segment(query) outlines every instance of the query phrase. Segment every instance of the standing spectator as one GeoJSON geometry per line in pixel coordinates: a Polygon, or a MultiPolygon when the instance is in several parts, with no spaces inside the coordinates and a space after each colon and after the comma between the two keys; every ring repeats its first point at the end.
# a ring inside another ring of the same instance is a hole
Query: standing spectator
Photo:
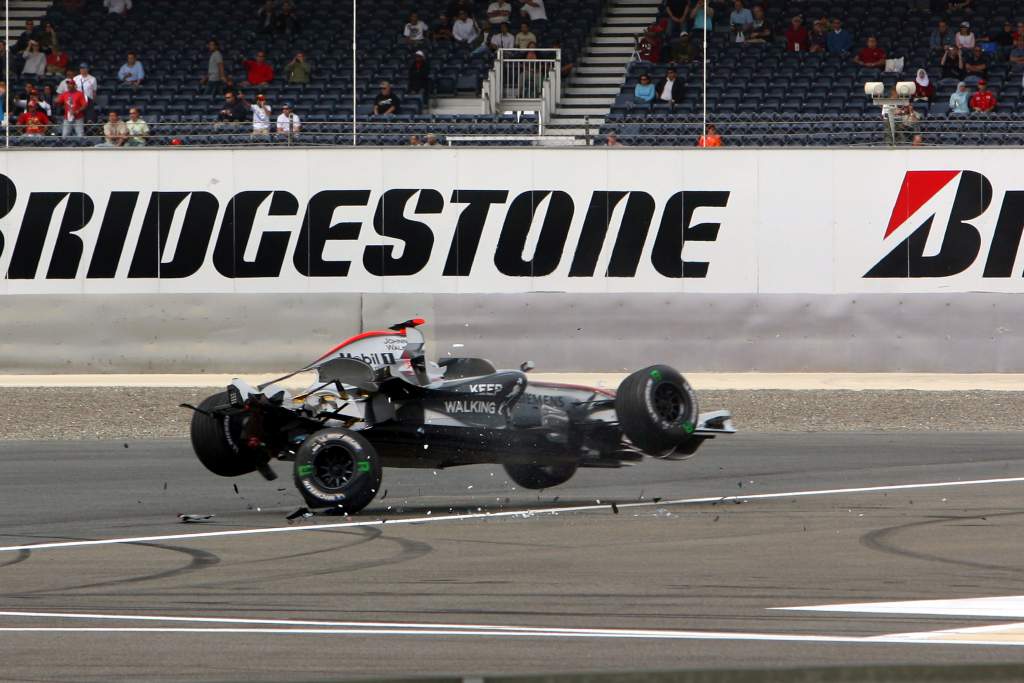
{"type": "Polygon", "coordinates": [[[103,125],[104,138],[104,142],[97,145],[99,147],[120,147],[125,145],[129,137],[128,129],[124,122],[120,120],[118,115],[114,110],[108,113],[108,121],[103,125]]]}
{"type": "Polygon", "coordinates": [[[207,45],[209,55],[206,75],[202,78],[201,83],[207,86],[209,92],[214,92],[225,82],[225,77],[224,60],[218,42],[214,40],[210,40],[207,45]]]}
{"type": "Polygon", "coordinates": [[[47,55],[46,60],[46,71],[47,75],[52,75],[59,76],[65,73],[69,62],[69,58],[66,52],[58,47],[47,55]]]}
{"type": "Polygon", "coordinates": [[[149,127],[145,120],[141,118],[138,108],[132,107],[129,112],[129,120],[125,123],[129,137],[125,144],[128,146],[144,146],[150,133],[149,127]]]}
{"type": "Polygon", "coordinates": [[[46,112],[49,118],[54,119],[53,111],[55,100],[54,87],[48,84],[44,86],[43,91],[38,98],[40,108],[46,112]]]}
{"type": "Polygon", "coordinates": [[[297,11],[294,3],[290,0],[284,0],[275,21],[275,27],[278,32],[290,36],[299,31],[300,27],[300,23],[297,11]]]}
{"type": "Polygon", "coordinates": [[[46,55],[41,51],[37,41],[31,40],[28,45],[28,47],[22,54],[24,61],[24,65],[22,71],[23,76],[41,77],[45,75],[47,66],[46,61],[46,55]]]}
{"type": "Polygon", "coordinates": [[[515,37],[515,47],[520,50],[527,49],[531,43],[537,44],[537,37],[530,29],[528,23],[522,22],[520,30],[515,37]]]}
{"type": "Polygon", "coordinates": [[[650,78],[647,74],[642,74],[637,84],[634,89],[634,94],[633,105],[645,105],[648,109],[652,108],[653,103],[656,96],[656,89],[650,78]]]}
{"type": "Polygon", "coordinates": [[[426,59],[426,55],[421,49],[415,52],[412,62],[409,67],[407,93],[412,94],[420,93],[425,96],[429,96],[429,65],[426,59]]]}
{"type": "Polygon", "coordinates": [[[374,100],[373,113],[374,116],[389,116],[399,113],[400,104],[400,100],[392,90],[389,82],[383,81],[380,85],[380,89],[374,100]]]}
{"type": "Polygon", "coordinates": [[[50,123],[50,119],[44,111],[40,109],[36,100],[32,99],[28,103],[26,110],[18,118],[16,123],[23,136],[36,137],[45,135],[47,127],[50,123]]]}
{"type": "Polygon", "coordinates": [[[948,24],[945,20],[940,20],[930,36],[929,43],[930,50],[937,54],[945,52],[946,48],[955,44],[955,35],[951,30],[948,24]]]}
{"type": "Polygon", "coordinates": [[[454,41],[459,44],[465,46],[473,46],[477,41],[480,35],[479,29],[474,19],[469,16],[463,9],[457,15],[452,27],[452,32],[454,41]]]}
{"type": "Polygon", "coordinates": [[[657,97],[659,101],[668,103],[672,109],[683,99],[684,89],[683,83],[677,79],[677,71],[673,68],[669,68],[666,73],[666,77],[659,82],[656,88],[657,97]]]}
{"type": "Polygon", "coordinates": [[[970,95],[966,81],[959,82],[956,91],[950,96],[949,104],[951,113],[960,114],[967,114],[970,110],[969,105],[970,95]]]}
{"type": "Polygon", "coordinates": [[[975,34],[971,30],[969,22],[965,21],[960,24],[959,32],[955,35],[955,45],[962,51],[971,49],[975,46],[976,40],[975,34]]]}
{"type": "Polygon", "coordinates": [[[971,50],[961,50],[961,66],[964,72],[967,77],[985,78],[988,72],[990,59],[989,55],[979,45],[975,45],[971,50]]]}
{"type": "Polygon", "coordinates": [[[978,89],[970,99],[970,110],[977,112],[988,113],[994,111],[997,104],[997,100],[995,94],[987,88],[987,82],[981,79],[978,83],[978,89]]]}
{"type": "Polygon", "coordinates": [[[285,66],[285,72],[288,84],[309,84],[311,81],[311,65],[306,59],[303,52],[298,52],[292,60],[285,66]]]}
{"type": "Polygon", "coordinates": [[[94,104],[98,89],[98,83],[96,77],[90,74],[88,63],[81,63],[79,69],[79,74],[74,77],[78,89],[84,96],[88,102],[85,112],[85,118],[86,122],[91,123],[96,121],[96,114],[94,104]]]}
{"type": "Polygon", "coordinates": [[[877,40],[873,35],[866,40],[866,46],[862,48],[854,59],[854,62],[864,68],[871,68],[882,69],[885,67],[886,55],[885,51],[878,47],[877,40]]]}
{"type": "Polygon", "coordinates": [[[810,36],[807,30],[803,25],[803,19],[801,15],[797,15],[792,18],[790,26],[785,33],[786,41],[786,50],[792,52],[807,52],[810,42],[810,36]]]}
{"type": "Polygon", "coordinates": [[[930,79],[926,70],[922,68],[917,71],[915,82],[916,89],[914,98],[930,101],[935,97],[935,88],[934,84],[930,82],[930,79]]]}
{"type": "Polygon", "coordinates": [[[743,42],[752,24],[754,19],[750,9],[746,8],[744,0],[733,0],[733,4],[734,8],[730,14],[730,26],[733,34],[737,36],[737,42],[743,42]]]}
{"type": "Polygon", "coordinates": [[[822,19],[814,20],[809,39],[809,52],[816,53],[823,53],[827,51],[827,43],[828,31],[827,22],[822,19]]]}
{"type": "Polygon", "coordinates": [[[271,33],[274,29],[276,25],[276,9],[274,0],[264,0],[263,5],[258,9],[256,14],[258,19],[259,30],[264,33],[271,33]]]}
{"type": "Polygon", "coordinates": [[[268,136],[270,132],[270,117],[272,112],[271,107],[267,104],[265,95],[258,92],[255,104],[250,105],[250,109],[252,113],[252,136],[257,137],[268,136]]]}
{"type": "Polygon", "coordinates": [[[28,47],[30,41],[34,40],[38,42],[39,38],[39,32],[35,25],[33,20],[30,19],[25,21],[25,27],[23,31],[19,36],[14,48],[14,52],[24,52],[28,47]]]}
{"type": "Polygon", "coordinates": [[[408,21],[404,27],[403,34],[406,44],[412,47],[417,47],[423,45],[427,38],[429,27],[418,16],[416,12],[410,14],[408,21]]]}
{"type": "Polygon", "coordinates": [[[76,137],[84,137],[85,112],[88,105],[88,101],[79,89],[75,79],[69,79],[66,83],[66,91],[58,97],[58,104],[63,107],[64,112],[62,128],[62,137],[70,137],[73,127],[76,137]]]}
{"type": "Polygon", "coordinates": [[[701,148],[718,147],[723,147],[723,142],[721,137],[718,133],[715,124],[708,124],[706,130],[706,134],[699,137],[696,146],[701,148]]]}
{"type": "Polygon", "coordinates": [[[545,25],[548,19],[546,11],[544,0],[522,0],[522,5],[520,9],[520,14],[524,17],[528,19],[532,26],[541,27],[545,25]],[[543,25],[537,22],[545,22],[543,25]]]}
{"type": "Polygon", "coordinates": [[[668,22],[668,37],[672,39],[687,32],[688,19],[692,6],[690,0],[667,0],[665,6],[668,22]]]}
{"type": "Polygon", "coordinates": [[[145,78],[145,71],[142,63],[137,60],[137,55],[133,52],[129,52],[126,59],[126,63],[122,65],[118,72],[118,80],[121,85],[137,88],[142,83],[145,78]]]}
{"type": "Polygon", "coordinates": [[[707,14],[705,14],[705,3],[698,0],[694,5],[690,12],[690,18],[692,22],[692,30],[695,32],[705,32],[710,33],[713,29],[713,25],[714,7],[707,7],[707,14]]]}
{"type": "Polygon", "coordinates": [[[492,32],[496,31],[502,24],[510,21],[512,12],[511,4],[506,0],[496,0],[488,5],[486,14],[488,23],[492,32]]]}
{"type": "Polygon", "coordinates": [[[246,71],[247,75],[246,80],[241,84],[244,86],[259,86],[271,82],[274,77],[273,67],[266,60],[266,53],[262,50],[257,52],[255,60],[243,59],[242,64],[246,71]]]}
{"type": "Polygon", "coordinates": [[[853,49],[853,38],[849,31],[844,28],[840,19],[834,18],[832,21],[832,29],[827,38],[827,49],[830,54],[847,54],[853,49]]]}
{"type": "Polygon", "coordinates": [[[127,17],[128,11],[132,9],[132,0],[103,0],[103,6],[108,9],[108,14],[114,14],[123,17],[127,17]]]}
{"type": "Polygon", "coordinates": [[[250,111],[250,106],[241,94],[229,91],[224,94],[225,104],[218,114],[218,121],[226,123],[229,122],[240,122],[245,121],[250,111]]]}
{"type": "Polygon", "coordinates": [[[73,68],[69,67],[70,68],[66,69],[64,78],[58,85],[56,91],[57,95],[63,94],[68,88],[67,80],[74,80],[77,74],[73,68]]]}
{"type": "Polygon", "coordinates": [[[441,14],[435,24],[431,34],[434,41],[451,41],[453,37],[452,30],[452,22],[447,14],[441,14]]]}
{"type": "Polygon", "coordinates": [[[1017,72],[1024,70],[1024,37],[1019,37],[1014,41],[1014,46],[1009,55],[1009,61],[1013,70],[1017,72]]]}
{"type": "Polygon", "coordinates": [[[279,136],[283,136],[289,140],[293,139],[300,133],[301,127],[301,121],[298,115],[293,112],[292,107],[290,103],[285,103],[282,108],[282,113],[277,117],[276,126],[276,131],[279,136]]]}

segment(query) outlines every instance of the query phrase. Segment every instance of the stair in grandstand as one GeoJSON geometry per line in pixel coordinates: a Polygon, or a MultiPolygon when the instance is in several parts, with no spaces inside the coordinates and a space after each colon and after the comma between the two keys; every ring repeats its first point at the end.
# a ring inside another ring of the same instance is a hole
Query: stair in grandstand
{"type": "Polygon", "coordinates": [[[25,21],[32,18],[38,27],[54,0],[9,0],[7,13],[0,7],[0,26],[4,26],[4,35],[9,35],[8,46],[12,46],[24,29],[25,21]]]}
{"type": "Polygon", "coordinates": [[[591,135],[603,123],[620,89],[626,69],[634,55],[634,37],[655,20],[662,0],[610,0],[600,27],[591,39],[589,46],[580,58],[572,75],[569,79],[551,122],[556,127],[549,130],[552,135],[582,134],[589,124],[591,135]]]}

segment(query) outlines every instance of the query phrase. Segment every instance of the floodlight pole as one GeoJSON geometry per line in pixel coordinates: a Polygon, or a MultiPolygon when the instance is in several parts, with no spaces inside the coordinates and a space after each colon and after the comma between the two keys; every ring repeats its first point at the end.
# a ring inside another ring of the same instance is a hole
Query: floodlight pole
{"type": "Polygon", "coordinates": [[[352,143],[353,147],[357,146],[357,51],[357,30],[356,26],[357,18],[357,0],[353,0],[352,15],[352,116],[352,143]]]}
{"type": "Polygon", "coordinates": [[[708,33],[707,29],[708,9],[708,0],[704,0],[703,29],[703,80],[702,125],[702,136],[706,142],[707,130],[707,96],[708,74],[708,59],[707,55],[708,47],[708,33]]]}

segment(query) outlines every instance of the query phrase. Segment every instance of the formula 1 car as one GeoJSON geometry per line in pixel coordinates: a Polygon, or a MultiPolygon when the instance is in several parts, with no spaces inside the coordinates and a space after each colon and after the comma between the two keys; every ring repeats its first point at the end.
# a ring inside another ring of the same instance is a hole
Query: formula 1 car
{"type": "Polygon", "coordinates": [[[699,414],[696,393],[675,369],[661,364],[631,373],[614,392],[601,388],[529,380],[530,361],[513,370],[499,370],[482,358],[445,358],[435,363],[426,360],[420,319],[412,319],[382,331],[365,332],[347,340],[302,369],[256,388],[237,378],[226,389],[192,408],[191,445],[202,464],[216,475],[231,477],[258,471],[269,480],[277,477],[269,464],[274,459],[293,462],[294,483],[309,506],[355,513],[370,503],[381,487],[383,466],[437,468],[480,463],[501,463],[514,483],[531,490],[553,487],[568,481],[579,467],[619,467],[647,456],[673,460],[690,458],[707,439],[736,432],[727,411],[699,414]],[[301,373],[316,372],[316,382],[298,395],[276,385],[301,373]]]}

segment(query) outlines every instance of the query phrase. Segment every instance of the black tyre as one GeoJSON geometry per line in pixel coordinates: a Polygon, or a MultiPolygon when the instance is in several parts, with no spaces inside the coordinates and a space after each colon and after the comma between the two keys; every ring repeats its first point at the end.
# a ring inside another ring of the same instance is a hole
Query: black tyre
{"type": "MultiPolygon", "coordinates": [[[[201,463],[209,470],[215,474],[226,477],[235,477],[250,473],[256,470],[260,464],[259,458],[250,452],[242,442],[241,435],[245,418],[241,416],[231,416],[217,418],[194,411],[191,421],[190,433],[193,449],[201,463]]],[[[229,402],[227,393],[223,392],[206,398],[199,406],[200,410],[208,411],[215,408],[227,406],[229,402]]]]}
{"type": "Polygon", "coordinates": [[[578,466],[574,463],[558,463],[547,465],[523,464],[505,464],[504,468],[511,479],[522,488],[536,490],[554,487],[566,483],[575,473],[578,466]]]}
{"type": "Polygon", "coordinates": [[[662,455],[691,439],[698,417],[698,404],[695,392],[678,371],[666,365],[655,365],[635,372],[627,377],[619,386],[615,401],[615,405],[620,427],[634,445],[651,455],[662,455]]]}
{"type": "Polygon", "coordinates": [[[333,507],[349,513],[358,512],[371,502],[379,490],[382,479],[382,469],[379,458],[373,446],[361,434],[343,429],[324,429],[309,436],[297,451],[294,466],[295,484],[310,507],[333,507]]]}

